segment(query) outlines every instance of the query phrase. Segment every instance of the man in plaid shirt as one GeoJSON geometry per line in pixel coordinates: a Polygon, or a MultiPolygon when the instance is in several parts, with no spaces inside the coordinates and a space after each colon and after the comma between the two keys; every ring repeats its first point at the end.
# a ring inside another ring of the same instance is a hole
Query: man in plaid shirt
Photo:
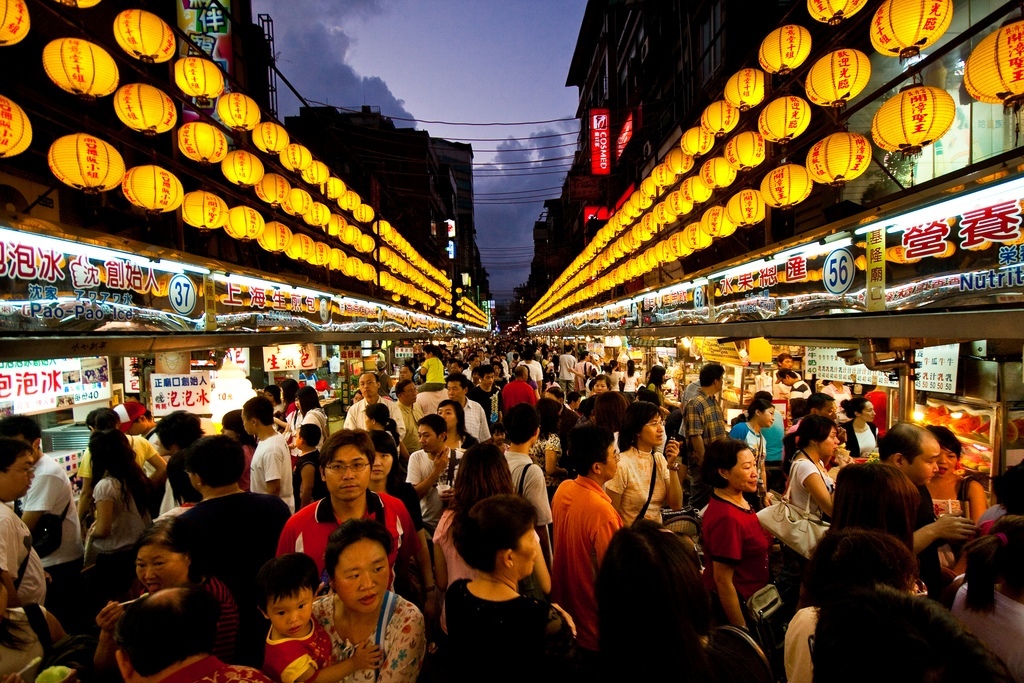
{"type": "Polygon", "coordinates": [[[679,434],[689,448],[690,458],[689,462],[691,489],[689,505],[700,510],[710,501],[711,488],[703,482],[700,471],[703,461],[706,446],[715,441],[728,438],[728,427],[716,398],[722,389],[725,370],[723,366],[716,364],[707,364],[701,370],[699,376],[700,390],[697,396],[687,403],[683,412],[683,421],[679,434]]]}

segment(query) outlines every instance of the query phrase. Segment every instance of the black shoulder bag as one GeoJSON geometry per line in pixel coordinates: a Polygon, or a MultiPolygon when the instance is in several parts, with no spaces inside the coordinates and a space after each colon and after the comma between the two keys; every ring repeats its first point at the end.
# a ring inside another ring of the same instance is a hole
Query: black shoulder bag
{"type": "Polygon", "coordinates": [[[638,514],[637,520],[645,518],[646,513],[648,509],[652,499],[656,481],[657,471],[657,465],[656,456],[652,450],[652,472],[649,490],[646,502],[645,503],[638,514]]]}
{"type": "Polygon", "coordinates": [[[41,558],[50,555],[58,549],[62,542],[62,526],[69,509],[71,500],[60,515],[45,513],[39,519],[33,532],[33,547],[41,558]]]}

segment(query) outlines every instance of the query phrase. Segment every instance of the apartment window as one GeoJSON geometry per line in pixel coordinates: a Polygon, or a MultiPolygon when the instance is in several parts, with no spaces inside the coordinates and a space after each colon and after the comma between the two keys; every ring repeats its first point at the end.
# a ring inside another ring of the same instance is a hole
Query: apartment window
{"type": "Polygon", "coordinates": [[[722,65],[724,48],[724,35],[723,31],[724,17],[724,3],[720,0],[711,4],[709,8],[709,14],[700,22],[698,38],[698,75],[701,85],[707,84],[715,76],[722,65]]]}

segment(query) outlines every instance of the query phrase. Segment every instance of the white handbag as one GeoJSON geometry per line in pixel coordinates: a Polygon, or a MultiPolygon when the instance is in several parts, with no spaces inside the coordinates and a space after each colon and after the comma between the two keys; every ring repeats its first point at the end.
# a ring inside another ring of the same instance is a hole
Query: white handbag
{"type": "Polygon", "coordinates": [[[808,495],[806,506],[802,510],[789,501],[789,486],[781,499],[756,513],[761,526],[784,544],[804,557],[808,559],[814,548],[829,528],[829,524],[810,512],[811,496],[808,495]]]}

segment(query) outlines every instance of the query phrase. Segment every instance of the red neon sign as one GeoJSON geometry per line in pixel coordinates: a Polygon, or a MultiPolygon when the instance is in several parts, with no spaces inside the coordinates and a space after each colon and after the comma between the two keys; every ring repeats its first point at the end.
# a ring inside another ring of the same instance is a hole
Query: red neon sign
{"type": "Polygon", "coordinates": [[[610,175],[611,164],[610,151],[610,113],[608,109],[592,109],[590,115],[591,142],[590,146],[591,156],[591,175],[610,175]]]}
{"type": "Polygon", "coordinates": [[[633,131],[633,114],[631,112],[623,124],[619,135],[617,139],[616,148],[616,161],[620,158],[629,142],[631,139],[633,131]]]}

